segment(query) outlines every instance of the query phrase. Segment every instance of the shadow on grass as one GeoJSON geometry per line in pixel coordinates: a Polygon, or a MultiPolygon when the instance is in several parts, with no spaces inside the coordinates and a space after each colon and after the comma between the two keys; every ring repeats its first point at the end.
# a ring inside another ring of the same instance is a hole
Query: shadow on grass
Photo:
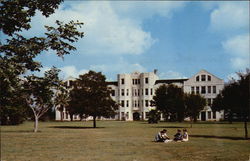
{"type": "Polygon", "coordinates": [[[104,127],[99,127],[93,128],[95,127],[90,127],[76,126],[51,126],[48,128],[52,128],[65,129],[93,129],[106,128],[104,127]]]}
{"type": "Polygon", "coordinates": [[[179,129],[184,128],[188,128],[190,127],[178,126],[153,126],[153,128],[181,128],[179,129]]]}
{"type": "MultiPolygon", "coordinates": [[[[235,137],[225,136],[221,136],[207,135],[189,135],[190,137],[205,138],[211,138],[222,139],[237,140],[246,140],[245,138],[241,137],[235,137]]],[[[249,140],[250,140],[250,138],[246,139],[249,140]]]]}
{"type": "MultiPolygon", "coordinates": [[[[32,130],[23,130],[9,131],[10,130],[4,131],[2,129],[1,133],[34,133],[34,131],[32,130]]],[[[39,130],[38,129],[37,133],[43,132],[39,130]]]]}

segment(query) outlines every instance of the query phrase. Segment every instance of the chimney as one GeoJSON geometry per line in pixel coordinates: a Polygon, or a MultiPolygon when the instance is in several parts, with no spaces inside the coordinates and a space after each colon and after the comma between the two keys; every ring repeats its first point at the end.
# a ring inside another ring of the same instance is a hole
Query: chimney
{"type": "Polygon", "coordinates": [[[154,70],[154,74],[157,74],[157,71],[159,70],[155,69],[154,70]]]}

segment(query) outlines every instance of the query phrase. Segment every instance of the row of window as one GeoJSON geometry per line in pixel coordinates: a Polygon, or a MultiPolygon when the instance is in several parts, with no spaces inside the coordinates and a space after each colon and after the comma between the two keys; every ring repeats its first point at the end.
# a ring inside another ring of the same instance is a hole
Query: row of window
{"type": "Polygon", "coordinates": [[[191,89],[191,93],[201,94],[199,93],[203,94],[207,94],[205,93],[212,94],[210,93],[216,94],[217,93],[216,90],[216,86],[192,86],[191,89]]]}
{"type": "MultiPolygon", "coordinates": [[[[121,112],[121,118],[124,119],[126,118],[127,120],[129,117],[129,111],[128,113],[127,111],[125,116],[125,112],[121,112]]],[[[149,112],[145,112],[145,117],[147,120],[149,116],[149,112]]],[[[143,117],[143,112],[141,114],[143,120],[144,115],[143,117]]]]}
{"type": "MultiPolygon", "coordinates": [[[[209,119],[213,119],[211,118],[216,119],[216,112],[214,111],[207,111],[207,118],[209,119]]],[[[200,118],[199,114],[198,116],[198,120],[200,118]]]]}
{"type": "MultiPolygon", "coordinates": [[[[145,95],[153,95],[154,93],[153,92],[153,88],[149,89],[150,88],[147,88],[143,89],[139,90],[141,89],[134,89],[132,92],[132,96],[140,96],[140,92],[142,96],[144,93],[144,89],[145,91],[145,95]]],[[[121,89],[120,91],[120,95],[123,96],[125,96],[125,89],[121,89]]],[[[129,89],[126,89],[126,96],[129,96],[129,89]]],[[[115,96],[115,90],[112,90],[111,93],[112,96],[115,96]]],[[[119,93],[118,94],[119,96],[119,93]]]]}
{"type": "MultiPolygon", "coordinates": [[[[129,107],[129,100],[121,100],[120,103],[121,107],[125,107],[125,103],[126,103],[126,107],[129,107]]],[[[149,107],[150,105],[150,101],[148,100],[141,100],[141,104],[143,108],[143,104],[145,101],[145,107],[149,107]]],[[[134,100],[132,103],[134,104],[131,106],[136,107],[140,107],[140,101],[138,100],[134,100]]]]}
{"type": "Polygon", "coordinates": [[[196,81],[211,81],[211,76],[209,75],[200,75],[196,76],[196,81]]]}
{"type": "MultiPolygon", "coordinates": [[[[140,79],[132,79],[132,83],[133,85],[138,84],[140,84],[140,79]]],[[[125,80],[123,77],[121,80],[121,84],[125,84],[125,80]]],[[[148,84],[149,81],[147,77],[145,79],[145,84],[148,84]]]]}

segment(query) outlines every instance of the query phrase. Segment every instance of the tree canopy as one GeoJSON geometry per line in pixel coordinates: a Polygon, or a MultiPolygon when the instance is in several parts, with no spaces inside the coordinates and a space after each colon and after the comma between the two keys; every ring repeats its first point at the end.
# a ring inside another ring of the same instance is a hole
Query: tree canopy
{"type": "MultiPolygon", "coordinates": [[[[83,32],[79,32],[78,29],[84,23],[71,21],[67,23],[56,21],[56,27],[45,26],[47,32],[44,33],[44,36],[38,37],[34,35],[30,35],[29,38],[22,36],[21,31],[30,29],[32,27],[30,24],[32,18],[39,10],[43,15],[47,17],[54,13],[55,9],[57,9],[62,0],[2,0],[0,6],[0,31],[6,36],[6,40],[1,42],[0,45],[0,96],[1,115],[10,120],[14,117],[9,111],[20,111],[15,114],[20,114],[19,117],[25,117],[20,113],[24,114],[21,109],[26,105],[25,99],[23,99],[23,88],[22,79],[23,75],[27,75],[28,72],[39,71],[42,66],[41,62],[34,59],[39,55],[45,52],[55,52],[58,56],[62,57],[66,54],[70,54],[71,51],[76,50],[71,44],[79,40],[78,39],[83,37],[83,32]]],[[[2,120],[1,124],[7,121],[2,120]]]]}
{"type": "Polygon", "coordinates": [[[244,121],[245,133],[245,138],[248,138],[247,123],[249,121],[250,115],[250,88],[249,89],[250,81],[250,70],[248,69],[247,68],[245,73],[241,72],[237,73],[239,77],[239,79],[238,80],[234,79],[231,80],[225,87],[222,91],[216,98],[212,106],[213,111],[225,110],[225,111],[229,118],[228,117],[229,121],[234,113],[235,114],[237,118],[243,121],[244,121]]]}

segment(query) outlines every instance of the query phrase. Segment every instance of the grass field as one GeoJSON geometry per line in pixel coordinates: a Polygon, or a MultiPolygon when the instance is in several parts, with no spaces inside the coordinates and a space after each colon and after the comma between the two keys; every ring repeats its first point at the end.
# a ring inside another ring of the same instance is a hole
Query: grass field
{"type": "Polygon", "coordinates": [[[215,160],[236,161],[245,161],[249,160],[250,154],[250,140],[243,140],[244,132],[243,127],[243,123],[235,123],[231,124],[223,123],[202,123],[194,124],[191,129],[189,123],[170,123],[162,122],[158,124],[148,124],[144,122],[101,121],[97,121],[98,128],[93,129],[91,120],[88,122],[39,122],[39,128],[40,132],[36,133],[32,133],[33,123],[30,121],[18,126],[1,126],[1,161],[91,161],[141,161],[188,160],[211,161],[215,160]],[[187,128],[190,136],[190,141],[186,142],[154,143],[153,139],[156,133],[164,128],[166,128],[170,137],[174,135],[177,129],[187,128]]]}

